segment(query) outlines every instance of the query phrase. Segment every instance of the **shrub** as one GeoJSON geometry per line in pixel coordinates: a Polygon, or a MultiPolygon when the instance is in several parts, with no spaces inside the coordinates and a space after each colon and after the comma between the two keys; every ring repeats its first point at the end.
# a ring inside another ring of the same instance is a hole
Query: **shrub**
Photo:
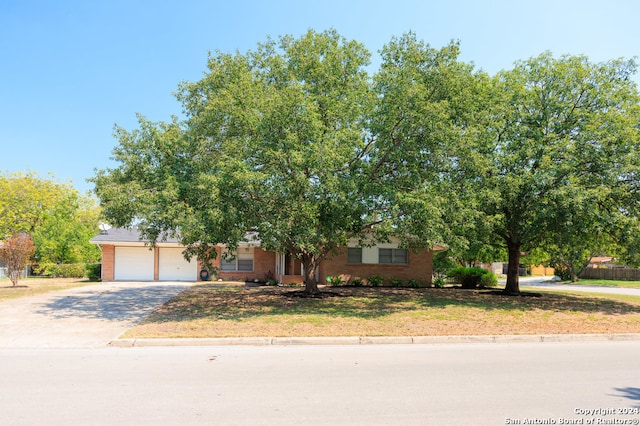
{"type": "Polygon", "coordinates": [[[436,277],[433,281],[433,283],[434,287],[439,288],[443,288],[445,284],[445,279],[442,277],[436,277]]]}
{"type": "Polygon", "coordinates": [[[383,277],[379,276],[371,276],[373,277],[369,277],[367,280],[371,285],[375,287],[380,286],[383,282],[384,281],[383,277]]]}
{"type": "Polygon", "coordinates": [[[562,281],[570,281],[571,279],[571,273],[569,269],[563,266],[559,265],[558,265],[554,267],[554,274],[559,277],[562,281]]]}
{"type": "Polygon", "coordinates": [[[450,270],[447,276],[452,279],[457,283],[461,284],[462,288],[469,289],[477,288],[479,286],[488,287],[497,285],[497,279],[493,273],[485,269],[477,267],[459,267],[450,270]]]}
{"type": "Polygon", "coordinates": [[[87,276],[90,281],[101,281],[101,264],[86,264],[86,268],[87,276]]]}
{"type": "Polygon", "coordinates": [[[487,273],[483,275],[481,280],[479,286],[483,288],[487,288],[496,287],[498,283],[496,275],[493,272],[487,271],[487,273]]]}
{"type": "Polygon", "coordinates": [[[395,278],[392,278],[388,281],[390,281],[391,286],[396,287],[400,287],[404,285],[403,280],[395,278]]]}
{"type": "Polygon", "coordinates": [[[332,286],[334,287],[342,285],[343,283],[344,282],[342,277],[337,275],[335,276],[329,276],[326,278],[326,282],[332,286]]]}
{"type": "Polygon", "coordinates": [[[363,285],[363,281],[362,278],[356,277],[351,280],[351,285],[355,286],[356,287],[360,287],[363,285]]]}
{"type": "Polygon", "coordinates": [[[424,282],[422,279],[418,279],[410,278],[407,282],[408,287],[419,288],[417,287],[422,287],[424,282]]]}
{"type": "Polygon", "coordinates": [[[65,264],[46,263],[38,265],[36,268],[37,273],[55,278],[81,278],[85,277],[86,272],[85,268],[85,264],[65,264]]]}

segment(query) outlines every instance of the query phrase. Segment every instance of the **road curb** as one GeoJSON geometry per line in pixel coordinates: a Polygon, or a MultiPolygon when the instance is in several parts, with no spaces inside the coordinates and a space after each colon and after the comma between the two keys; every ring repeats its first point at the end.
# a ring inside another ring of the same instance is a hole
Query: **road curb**
{"type": "Polygon", "coordinates": [[[309,337],[243,337],[221,338],[172,338],[152,339],[148,338],[132,339],[119,339],[111,341],[107,346],[124,348],[139,347],[211,346],[231,346],[235,345],[252,346],[336,345],[407,344],[444,344],[477,343],[541,343],[574,342],[621,341],[640,341],[640,333],[626,333],[624,334],[555,334],[533,335],[468,335],[446,336],[381,336],[309,337]]]}

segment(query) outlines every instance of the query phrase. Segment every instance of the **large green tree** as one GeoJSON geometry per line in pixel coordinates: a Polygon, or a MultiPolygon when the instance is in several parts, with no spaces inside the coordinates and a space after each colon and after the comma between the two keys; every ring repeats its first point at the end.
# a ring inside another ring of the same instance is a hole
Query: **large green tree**
{"type": "Polygon", "coordinates": [[[57,183],[50,179],[42,179],[34,172],[24,173],[0,173],[0,239],[5,238],[15,233],[31,233],[42,223],[45,213],[51,209],[58,200],[62,185],[57,183]]]}
{"type": "Polygon", "coordinates": [[[485,245],[479,237],[491,232],[478,218],[477,198],[472,190],[477,171],[486,165],[485,153],[478,151],[476,140],[486,139],[487,130],[481,118],[488,113],[486,107],[491,94],[488,75],[474,70],[474,65],[459,61],[460,47],[455,41],[437,50],[410,33],[394,39],[382,49],[382,66],[375,79],[378,102],[371,127],[376,140],[375,148],[370,156],[370,181],[377,185],[374,192],[381,194],[383,210],[390,219],[387,223],[390,230],[400,230],[400,237],[420,243],[439,244],[446,243],[454,252],[461,253],[470,249],[480,253],[485,245]]]}
{"type": "Polygon", "coordinates": [[[633,61],[616,60],[604,63],[593,63],[583,56],[565,56],[558,58],[546,53],[521,63],[512,70],[500,73],[495,79],[493,102],[486,108],[493,112],[486,126],[494,132],[490,138],[480,138],[477,142],[479,150],[488,153],[485,167],[478,168],[474,186],[481,199],[477,206],[482,212],[482,222],[491,224],[497,242],[507,248],[509,258],[506,293],[519,295],[518,267],[521,255],[551,239],[560,247],[587,232],[585,239],[592,239],[594,233],[616,233],[638,199],[636,172],[639,158],[638,111],[639,101],[637,89],[632,79],[636,67],[633,61]]]}
{"type": "Polygon", "coordinates": [[[100,250],[95,244],[90,244],[89,240],[99,232],[100,210],[96,203],[95,199],[81,195],[74,189],[65,187],[64,193],[59,195],[59,199],[54,206],[44,212],[41,224],[32,232],[32,237],[37,248],[36,256],[40,265],[49,264],[67,264],[100,262],[100,250]]]}
{"type": "Polygon", "coordinates": [[[454,43],[438,51],[416,40],[413,33],[391,41],[384,49],[382,71],[374,78],[366,72],[370,55],[360,43],[344,39],[334,31],[319,33],[310,31],[298,39],[288,36],[268,41],[247,54],[217,54],[209,59],[207,75],[198,82],[182,84],[178,95],[187,117],[184,122],[150,123],[141,117],[139,128],[131,132],[118,128],[116,134],[120,142],[113,153],[120,167],[99,171],[94,180],[106,217],[116,226],[127,226],[135,221],[144,236],[155,242],[168,234],[177,235],[187,247],[186,255],[211,256],[210,246],[221,243],[233,248],[252,230],[264,248],[294,254],[304,265],[306,292],[318,293],[315,275],[319,263],[355,237],[366,245],[396,237],[408,248],[427,247],[442,241],[447,229],[447,215],[460,215],[443,191],[444,184],[435,179],[445,167],[461,162],[442,155],[448,143],[461,143],[472,133],[463,129],[465,99],[473,99],[472,69],[457,61],[458,46],[454,43]]]}
{"type": "Polygon", "coordinates": [[[120,167],[99,172],[95,178],[96,188],[107,218],[115,225],[126,226],[135,220],[143,235],[155,242],[167,234],[178,235],[187,248],[186,253],[207,259],[216,252],[209,249],[219,242],[233,248],[251,231],[255,232],[265,249],[288,252],[300,259],[304,267],[306,292],[318,293],[315,275],[319,263],[338,248],[367,229],[367,216],[376,206],[367,192],[362,172],[371,138],[366,129],[375,98],[366,68],[371,54],[360,44],[344,39],[334,31],[319,33],[310,31],[298,39],[288,36],[262,44],[253,52],[230,54],[218,53],[209,58],[207,74],[201,81],[181,85],[178,95],[187,117],[186,122],[152,123],[140,118],[140,128],[130,132],[120,129],[115,132],[121,144],[113,151],[120,167]]]}
{"type": "Polygon", "coordinates": [[[99,209],[94,199],[80,194],[69,183],[58,183],[53,178],[45,179],[32,172],[25,173],[10,173],[0,174],[0,240],[15,234],[30,234],[37,249],[36,254],[38,262],[63,263],[94,262],[100,259],[99,249],[87,241],[99,231],[99,209]]]}

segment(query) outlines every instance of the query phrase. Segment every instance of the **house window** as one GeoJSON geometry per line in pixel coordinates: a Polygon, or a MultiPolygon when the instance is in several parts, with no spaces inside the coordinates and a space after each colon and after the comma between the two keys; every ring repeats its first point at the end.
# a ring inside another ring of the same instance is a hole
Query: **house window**
{"type": "Polygon", "coordinates": [[[378,255],[378,263],[383,264],[408,264],[408,253],[406,249],[395,249],[379,248],[378,255]]]}
{"type": "Polygon", "coordinates": [[[349,247],[348,250],[348,258],[347,262],[350,264],[358,264],[362,263],[362,248],[357,248],[349,247]]]}
{"type": "Polygon", "coordinates": [[[222,256],[220,269],[223,271],[238,271],[253,272],[253,267],[254,253],[253,248],[239,248],[237,252],[226,253],[222,256]]]}

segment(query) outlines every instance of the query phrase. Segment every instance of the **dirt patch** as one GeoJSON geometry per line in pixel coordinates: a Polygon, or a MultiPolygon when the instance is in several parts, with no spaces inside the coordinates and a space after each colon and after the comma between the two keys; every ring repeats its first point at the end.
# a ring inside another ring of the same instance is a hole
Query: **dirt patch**
{"type": "Polygon", "coordinates": [[[128,331],[124,337],[214,337],[339,336],[385,336],[533,334],[588,333],[627,333],[640,331],[640,298],[623,301],[592,296],[573,296],[549,293],[536,297],[501,296],[490,291],[428,288],[424,289],[333,287],[324,290],[332,293],[334,297],[316,298],[291,297],[298,289],[278,287],[223,287],[213,284],[195,286],[165,304],[140,325],[128,331]]]}

